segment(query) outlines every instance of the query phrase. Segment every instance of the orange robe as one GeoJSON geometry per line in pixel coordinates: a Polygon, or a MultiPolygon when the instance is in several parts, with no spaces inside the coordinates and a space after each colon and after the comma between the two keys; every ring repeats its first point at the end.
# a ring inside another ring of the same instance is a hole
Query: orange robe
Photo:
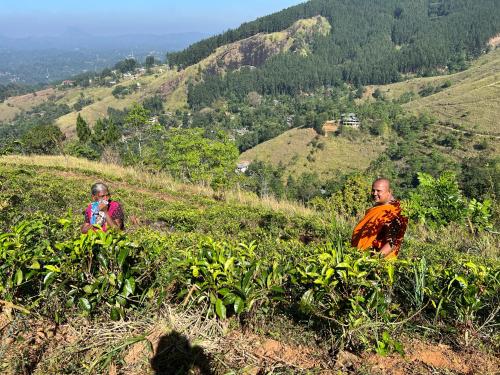
{"type": "Polygon", "coordinates": [[[356,226],[353,232],[351,243],[353,247],[363,250],[371,248],[378,251],[387,243],[391,244],[392,251],[387,257],[389,258],[397,256],[407,227],[408,219],[402,215],[400,205],[398,201],[391,201],[385,204],[375,206],[367,210],[364,217],[356,226]]]}

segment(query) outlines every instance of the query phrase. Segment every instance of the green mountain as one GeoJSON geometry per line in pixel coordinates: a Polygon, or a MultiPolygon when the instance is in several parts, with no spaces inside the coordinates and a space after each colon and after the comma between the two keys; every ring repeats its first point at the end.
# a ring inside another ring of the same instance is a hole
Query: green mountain
{"type": "Polygon", "coordinates": [[[328,35],[316,38],[312,44],[312,53],[305,58],[298,55],[285,54],[273,59],[260,69],[240,72],[224,77],[207,76],[204,84],[193,88],[190,94],[190,104],[195,107],[211,104],[217,97],[235,95],[241,97],[251,91],[256,91],[262,94],[291,94],[323,86],[334,85],[343,80],[358,85],[399,81],[404,73],[428,74],[442,68],[452,71],[462,68],[468,58],[478,56],[486,47],[488,39],[500,31],[500,17],[497,11],[497,2],[490,0],[471,2],[463,0],[421,1],[362,1],[312,0],[304,3],[242,25],[236,29],[194,44],[182,52],[169,54],[169,63],[183,68],[196,63],[210,54],[219,46],[246,38],[259,32],[281,31],[300,19],[321,15],[326,18],[333,30],[328,35]]]}
{"type": "MultiPolygon", "coordinates": [[[[404,110],[411,114],[420,115],[429,115],[437,120],[427,128],[421,140],[429,139],[426,145],[429,152],[433,150],[447,155],[449,167],[465,159],[477,157],[485,153],[495,157],[500,156],[500,136],[498,122],[500,115],[500,87],[498,83],[500,76],[500,49],[498,48],[476,59],[467,70],[453,74],[440,75],[431,77],[412,78],[395,84],[366,86],[363,98],[357,100],[359,104],[366,103],[375,104],[374,92],[378,89],[386,102],[392,101],[401,102],[404,110]],[[487,150],[482,149],[481,144],[487,144],[487,150]],[[446,140],[456,143],[446,145],[446,140]]],[[[316,171],[324,181],[340,173],[346,173],[364,170],[395,141],[387,138],[370,136],[360,131],[351,132],[348,136],[319,135],[311,128],[289,130],[240,154],[240,161],[262,161],[284,168],[284,175],[299,175],[308,171],[316,171]]],[[[361,124],[368,127],[369,123],[361,124]]],[[[419,153],[415,151],[413,157],[419,153]]]]}
{"type": "Polygon", "coordinates": [[[412,113],[429,113],[436,117],[441,125],[453,127],[462,130],[489,135],[500,136],[500,129],[498,120],[500,113],[500,48],[496,48],[472,63],[467,70],[452,74],[421,78],[413,78],[390,85],[370,87],[367,92],[369,96],[377,87],[388,99],[406,101],[403,107],[412,113]]]}

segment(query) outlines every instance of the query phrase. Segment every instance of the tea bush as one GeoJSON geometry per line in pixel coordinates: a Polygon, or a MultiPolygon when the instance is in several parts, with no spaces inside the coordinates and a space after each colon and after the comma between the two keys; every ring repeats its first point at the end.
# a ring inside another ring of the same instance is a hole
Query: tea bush
{"type": "Polygon", "coordinates": [[[335,242],[304,244],[298,241],[267,237],[255,242],[240,242],[229,239],[218,240],[200,233],[174,233],[169,236],[146,228],[129,234],[97,231],[82,235],[75,232],[74,224],[67,218],[56,220],[49,217],[41,217],[28,221],[22,221],[0,236],[0,265],[1,298],[60,320],[76,312],[89,316],[107,315],[112,319],[124,319],[130,309],[156,308],[166,300],[185,306],[201,305],[209,316],[225,319],[235,316],[252,316],[276,309],[292,316],[298,313],[313,319],[320,334],[326,334],[333,325],[339,345],[372,346],[381,352],[401,349],[398,343],[390,335],[398,325],[449,326],[459,333],[474,332],[494,324],[500,299],[500,266],[494,261],[476,262],[457,253],[454,257],[428,263],[425,258],[386,261],[347,247],[340,236],[335,242]]]}

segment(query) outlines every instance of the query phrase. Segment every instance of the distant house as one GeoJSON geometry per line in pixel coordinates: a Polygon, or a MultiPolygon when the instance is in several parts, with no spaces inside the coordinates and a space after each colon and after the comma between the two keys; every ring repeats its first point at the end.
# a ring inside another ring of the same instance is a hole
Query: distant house
{"type": "Polygon", "coordinates": [[[246,134],[250,132],[246,127],[242,127],[244,128],[235,129],[234,131],[237,135],[241,136],[246,134]]]}
{"type": "Polygon", "coordinates": [[[338,122],[334,120],[327,120],[329,121],[325,121],[322,127],[323,133],[326,136],[324,137],[328,136],[329,133],[334,133],[338,130],[339,126],[338,122]]]}
{"type": "Polygon", "coordinates": [[[359,128],[361,123],[357,116],[353,113],[347,113],[349,114],[342,113],[341,116],[340,122],[341,126],[346,126],[354,128],[359,128]]]}
{"type": "Polygon", "coordinates": [[[73,80],[63,80],[62,82],[62,86],[69,87],[71,87],[75,85],[75,81],[73,80]]]}
{"type": "Polygon", "coordinates": [[[249,161],[241,161],[241,162],[237,164],[236,172],[243,173],[245,173],[247,170],[250,163],[249,161]]]}
{"type": "Polygon", "coordinates": [[[161,123],[159,121],[159,120],[158,116],[152,116],[151,118],[150,116],[149,123],[153,125],[161,123]]]}

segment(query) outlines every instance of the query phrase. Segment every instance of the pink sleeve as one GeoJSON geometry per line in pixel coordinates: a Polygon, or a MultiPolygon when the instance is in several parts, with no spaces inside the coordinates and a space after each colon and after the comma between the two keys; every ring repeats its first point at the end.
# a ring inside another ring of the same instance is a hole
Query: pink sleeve
{"type": "Polygon", "coordinates": [[[86,223],[90,223],[91,211],[91,205],[89,204],[86,209],[84,213],[84,222],[86,223]]]}

